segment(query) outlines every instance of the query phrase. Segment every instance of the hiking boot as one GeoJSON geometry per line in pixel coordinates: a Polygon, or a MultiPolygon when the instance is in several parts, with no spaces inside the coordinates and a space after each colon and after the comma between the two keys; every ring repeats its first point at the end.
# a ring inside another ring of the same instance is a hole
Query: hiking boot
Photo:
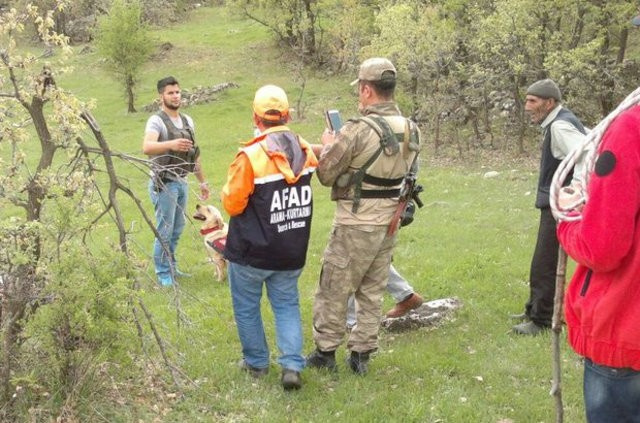
{"type": "Polygon", "coordinates": [[[355,373],[359,375],[365,375],[368,371],[368,364],[370,353],[368,352],[358,352],[352,351],[350,355],[346,360],[347,364],[351,369],[355,373]]]}
{"type": "Polygon", "coordinates": [[[263,377],[267,375],[269,370],[269,367],[263,368],[257,368],[253,367],[246,363],[245,359],[243,357],[238,363],[239,368],[244,371],[250,374],[253,378],[258,379],[263,377]]]}
{"type": "Polygon", "coordinates": [[[386,318],[397,318],[402,316],[409,312],[409,311],[421,306],[424,301],[422,297],[419,294],[413,293],[411,295],[398,303],[390,310],[386,314],[386,318]]]}
{"type": "Polygon", "coordinates": [[[548,327],[539,325],[532,321],[528,321],[519,324],[512,327],[513,332],[520,335],[524,335],[535,336],[548,329],[548,327]]]}
{"type": "Polygon", "coordinates": [[[295,389],[296,390],[301,388],[302,384],[300,374],[300,372],[290,369],[283,369],[282,372],[281,383],[285,391],[286,390],[291,390],[295,389]]]}
{"type": "Polygon", "coordinates": [[[337,371],[337,367],[335,357],[335,351],[328,351],[324,352],[317,349],[310,354],[306,358],[306,362],[307,366],[320,369],[326,369],[330,371],[337,371]]]}

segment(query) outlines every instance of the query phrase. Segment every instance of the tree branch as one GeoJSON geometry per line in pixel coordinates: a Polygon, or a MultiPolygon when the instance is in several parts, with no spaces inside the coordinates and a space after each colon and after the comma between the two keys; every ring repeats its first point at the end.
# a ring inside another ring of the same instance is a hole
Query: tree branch
{"type": "MultiPolygon", "coordinates": [[[[154,224],[147,214],[139,198],[127,187],[120,182],[115,170],[113,159],[114,154],[111,151],[101,131],[97,122],[90,112],[84,111],[81,116],[89,126],[100,147],[99,151],[105,162],[106,170],[110,180],[108,201],[105,211],[98,217],[100,218],[106,214],[110,209],[115,213],[114,220],[118,228],[120,243],[120,248],[123,253],[128,256],[127,241],[127,232],[117,198],[117,191],[123,191],[133,200],[145,221],[154,234],[157,239],[162,239],[154,224]]],[[[182,388],[179,372],[167,355],[164,342],[155,325],[153,317],[145,305],[141,298],[137,298],[137,304],[143,312],[153,333],[157,344],[166,367],[170,370],[175,385],[180,389],[182,388]]],[[[180,313],[179,296],[176,296],[176,301],[179,317],[180,313]]],[[[136,279],[134,283],[134,289],[139,291],[140,287],[136,279]]],[[[80,141],[80,144],[84,151],[88,151],[86,145],[80,141]]],[[[163,243],[163,247],[169,255],[168,245],[163,243]]],[[[141,333],[139,324],[137,322],[139,333],[141,333]]],[[[175,272],[172,265],[171,273],[175,272]]],[[[174,284],[174,289],[177,289],[174,284]]]]}
{"type": "Polygon", "coordinates": [[[560,335],[562,331],[562,321],[565,283],[566,279],[567,255],[561,246],[558,252],[558,261],[556,275],[554,305],[552,320],[552,333],[553,331],[552,344],[553,372],[553,382],[550,394],[555,398],[556,408],[556,423],[562,423],[564,414],[562,395],[561,374],[560,341],[560,335]]]}

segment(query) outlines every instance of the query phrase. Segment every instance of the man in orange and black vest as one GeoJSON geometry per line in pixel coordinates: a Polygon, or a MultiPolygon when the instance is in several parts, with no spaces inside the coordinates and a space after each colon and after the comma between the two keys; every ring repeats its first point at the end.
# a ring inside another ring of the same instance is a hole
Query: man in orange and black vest
{"type": "Polygon", "coordinates": [[[229,261],[228,274],[235,318],[243,354],[240,367],[256,378],[266,375],[269,367],[269,351],[259,308],[264,284],[275,317],[276,341],[281,354],[278,361],[282,368],[281,384],[285,390],[301,388],[300,372],[306,364],[302,352],[303,342],[297,283],[306,259],[312,216],[312,201],[311,178],[318,162],[309,144],[285,126],[290,119],[288,100],[285,91],[275,85],[265,85],[256,92],[253,104],[253,121],[261,133],[240,149],[229,169],[227,181],[222,192],[222,204],[231,217],[224,256],[229,261]]]}

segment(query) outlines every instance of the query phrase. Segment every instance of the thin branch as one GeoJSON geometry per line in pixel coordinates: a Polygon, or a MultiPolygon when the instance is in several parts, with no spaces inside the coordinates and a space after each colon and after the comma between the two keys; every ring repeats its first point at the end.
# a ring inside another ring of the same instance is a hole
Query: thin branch
{"type": "MultiPolygon", "coordinates": [[[[81,117],[89,126],[100,147],[100,153],[103,157],[110,182],[109,193],[107,205],[107,210],[113,210],[114,214],[113,218],[118,228],[120,237],[120,248],[125,255],[128,255],[127,244],[127,232],[117,199],[117,191],[122,191],[128,195],[135,203],[143,218],[157,239],[161,239],[160,235],[152,221],[147,214],[139,198],[127,187],[120,182],[115,170],[113,162],[113,155],[101,131],[97,122],[90,112],[84,111],[81,117]]],[[[140,297],[137,302],[144,314],[152,331],[166,367],[170,369],[174,383],[180,390],[182,387],[178,370],[171,362],[166,352],[165,344],[156,327],[153,318],[140,297]]],[[[181,314],[181,310],[178,296],[176,296],[176,301],[179,317],[181,314]]],[[[163,242],[163,247],[168,255],[169,250],[167,245],[163,242]]],[[[134,289],[140,289],[137,280],[134,284],[134,289]]],[[[172,265],[171,272],[176,272],[172,265]]],[[[81,148],[85,144],[81,143],[81,148]]],[[[178,288],[174,284],[174,289],[178,288]]]]}
{"type": "Polygon", "coordinates": [[[553,382],[550,394],[555,397],[556,411],[556,423],[562,423],[564,414],[562,395],[561,374],[560,341],[560,336],[562,331],[564,291],[566,278],[567,254],[561,246],[558,252],[558,262],[556,276],[556,280],[553,315],[552,320],[552,333],[553,331],[552,344],[553,372],[553,382]]]}
{"type": "Polygon", "coordinates": [[[171,374],[175,385],[181,390],[182,386],[177,374],[176,369],[171,363],[167,354],[163,339],[160,335],[155,325],[153,317],[142,300],[139,297],[138,304],[140,308],[143,312],[146,318],[150,328],[153,334],[157,344],[166,366],[171,370],[171,374]]]}

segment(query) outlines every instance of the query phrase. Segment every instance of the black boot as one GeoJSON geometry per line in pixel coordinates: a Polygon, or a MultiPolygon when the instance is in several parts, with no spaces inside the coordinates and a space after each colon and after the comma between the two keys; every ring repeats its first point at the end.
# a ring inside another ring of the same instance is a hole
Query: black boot
{"type": "Polygon", "coordinates": [[[315,349],[311,354],[306,357],[307,366],[320,369],[326,369],[332,371],[336,371],[337,367],[335,359],[335,351],[320,351],[319,349],[315,349]]]}
{"type": "Polygon", "coordinates": [[[353,372],[360,375],[365,375],[368,371],[368,363],[370,355],[370,351],[364,352],[358,352],[352,351],[350,355],[347,359],[347,363],[353,372]]]}
{"type": "Polygon", "coordinates": [[[300,372],[290,369],[283,369],[282,374],[281,381],[282,387],[283,385],[284,390],[296,390],[301,388],[302,384],[300,372]]]}

